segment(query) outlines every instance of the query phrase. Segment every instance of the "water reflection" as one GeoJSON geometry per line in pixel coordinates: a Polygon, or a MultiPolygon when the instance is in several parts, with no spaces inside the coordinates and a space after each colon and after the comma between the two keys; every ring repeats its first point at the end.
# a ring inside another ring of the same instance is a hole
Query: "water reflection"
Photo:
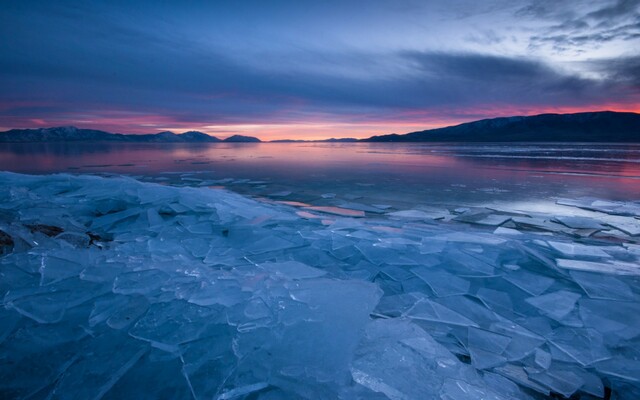
{"type": "MultiPolygon", "coordinates": [[[[321,192],[341,190],[356,193],[377,191],[380,196],[409,196],[413,202],[456,200],[471,201],[474,197],[498,195],[509,198],[568,196],[586,196],[623,200],[636,200],[640,198],[640,145],[540,144],[510,146],[503,144],[479,145],[352,143],[171,144],[66,143],[22,143],[18,144],[0,144],[0,169],[24,173],[81,172],[109,172],[145,176],[156,176],[169,172],[198,172],[210,179],[230,178],[269,181],[268,190],[277,187],[293,188],[296,192],[316,195],[321,192]]],[[[255,191],[255,186],[238,187],[239,191],[255,191]]]]}

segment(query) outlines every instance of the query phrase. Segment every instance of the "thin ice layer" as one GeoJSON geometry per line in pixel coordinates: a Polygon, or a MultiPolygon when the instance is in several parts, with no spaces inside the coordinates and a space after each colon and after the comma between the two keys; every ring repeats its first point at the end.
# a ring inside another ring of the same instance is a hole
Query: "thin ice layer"
{"type": "MultiPolygon", "coordinates": [[[[540,214],[513,216],[487,208],[478,211],[420,208],[419,213],[382,216],[369,209],[364,219],[326,213],[320,218],[300,218],[290,204],[261,203],[229,192],[206,188],[202,180],[189,179],[201,188],[180,188],[141,183],[131,179],[63,176],[36,177],[0,173],[0,228],[14,243],[0,258],[1,286],[4,308],[0,309],[0,392],[11,398],[99,397],[112,398],[140,397],[142,383],[153,397],[170,394],[175,398],[474,398],[538,398],[549,393],[604,395],[603,381],[618,398],[638,393],[636,345],[640,332],[637,268],[639,255],[634,237],[612,226],[630,220],[609,220],[607,231],[597,229],[602,223],[540,214]],[[492,234],[499,223],[509,234],[492,234]]],[[[363,192],[362,205],[372,204],[363,192]]]]}

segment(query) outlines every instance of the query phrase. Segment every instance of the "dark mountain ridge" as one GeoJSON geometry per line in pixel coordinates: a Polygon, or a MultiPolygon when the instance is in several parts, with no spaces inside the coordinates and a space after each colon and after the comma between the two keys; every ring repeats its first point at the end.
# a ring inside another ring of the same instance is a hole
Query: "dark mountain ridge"
{"type": "MultiPolygon", "coordinates": [[[[602,111],[568,114],[543,114],[532,116],[519,116],[488,119],[465,123],[459,125],[420,131],[404,134],[381,135],[359,140],[350,138],[317,140],[276,140],[272,142],[411,142],[579,142],[622,143],[640,143],[640,113],[602,111]]],[[[215,143],[219,142],[256,143],[262,140],[250,136],[234,135],[223,140],[197,131],[190,131],[179,134],[167,131],[158,133],[137,135],[112,133],[96,130],[70,127],[63,127],[28,129],[14,129],[0,133],[0,142],[58,142],[101,141],[135,143],[215,143]]]]}
{"type": "Polygon", "coordinates": [[[532,116],[523,116],[505,117],[481,120],[448,127],[419,131],[402,135],[396,134],[374,136],[361,141],[368,142],[603,142],[640,142],[640,114],[628,112],[601,111],[570,114],[544,114],[532,116]]]}
{"type": "Polygon", "coordinates": [[[261,142],[258,138],[236,135],[223,140],[197,131],[190,131],[179,134],[168,131],[161,132],[153,134],[142,134],[138,135],[111,133],[99,130],[83,129],[71,126],[61,127],[30,129],[14,129],[0,133],[0,142],[67,142],[90,141],[102,141],[132,143],[206,143],[229,142],[261,142]]]}

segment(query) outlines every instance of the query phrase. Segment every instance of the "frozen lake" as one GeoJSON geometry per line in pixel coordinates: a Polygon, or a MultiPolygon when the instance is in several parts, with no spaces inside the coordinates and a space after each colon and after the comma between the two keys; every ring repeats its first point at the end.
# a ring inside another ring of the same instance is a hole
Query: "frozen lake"
{"type": "Polygon", "coordinates": [[[33,175],[0,172],[0,392],[0,398],[139,398],[142,384],[148,398],[203,399],[402,399],[499,400],[560,398],[636,400],[640,393],[640,145],[473,145],[267,143],[198,145],[30,144],[0,145],[0,169],[33,175]]]}
{"type": "Polygon", "coordinates": [[[538,203],[562,197],[594,197],[609,200],[640,200],[640,145],[548,144],[529,144],[513,146],[504,144],[486,144],[462,145],[458,144],[310,143],[216,144],[188,144],[28,143],[24,144],[0,144],[0,170],[37,174],[58,172],[81,173],[119,173],[148,179],[158,177],[168,178],[173,183],[188,183],[190,179],[223,180],[214,184],[242,193],[261,196],[290,191],[286,199],[325,204],[321,194],[334,193],[338,199],[364,198],[364,202],[393,205],[402,208],[424,205],[480,205],[488,203],[538,203]]]}

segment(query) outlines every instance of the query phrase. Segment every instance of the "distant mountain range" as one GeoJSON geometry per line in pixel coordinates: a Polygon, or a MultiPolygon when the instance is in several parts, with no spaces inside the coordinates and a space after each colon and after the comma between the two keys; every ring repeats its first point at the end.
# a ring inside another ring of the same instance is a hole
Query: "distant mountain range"
{"type": "Polygon", "coordinates": [[[603,111],[569,114],[544,114],[533,116],[519,116],[488,119],[442,128],[419,131],[402,135],[394,134],[375,136],[361,140],[367,142],[640,142],[640,114],[635,113],[603,111]]]}
{"type": "MultiPolygon", "coordinates": [[[[640,113],[602,111],[570,114],[544,114],[533,116],[518,116],[488,119],[447,127],[402,134],[381,135],[359,140],[351,138],[316,140],[312,141],[298,140],[275,140],[280,143],[295,142],[475,142],[601,142],[640,143],[640,113]]],[[[116,134],[98,130],[84,129],[73,127],[57,127],[34,129],[15,129],[0,133],[0,142],[54,142],[101,141],[135,143],[215,143],[220,142],[253,143],[262,142],[257,137],[235,135],[223,140],[198,131],[191,131],[178,134],[167,131],[154,134],[131,135],[125,134],[116,134]]]]}
{"type": "Polygon", "coordinates": [[[179,134],[168,131],[152,134],[143,134],[139,135],[125,134],[116,134],[98,130],[82,129],[70,126],[68,127],[62,127],[31,129],[15,129],[4,132],[0,132],[0,142],[66,142],[89,141],[101,141],[135,143],[205,143],[232,142],[236,143],[261,142],[258,138],[248,136],[236,135],[230,137],[223,140],[198,131],[190,131],[179,134]]]}

